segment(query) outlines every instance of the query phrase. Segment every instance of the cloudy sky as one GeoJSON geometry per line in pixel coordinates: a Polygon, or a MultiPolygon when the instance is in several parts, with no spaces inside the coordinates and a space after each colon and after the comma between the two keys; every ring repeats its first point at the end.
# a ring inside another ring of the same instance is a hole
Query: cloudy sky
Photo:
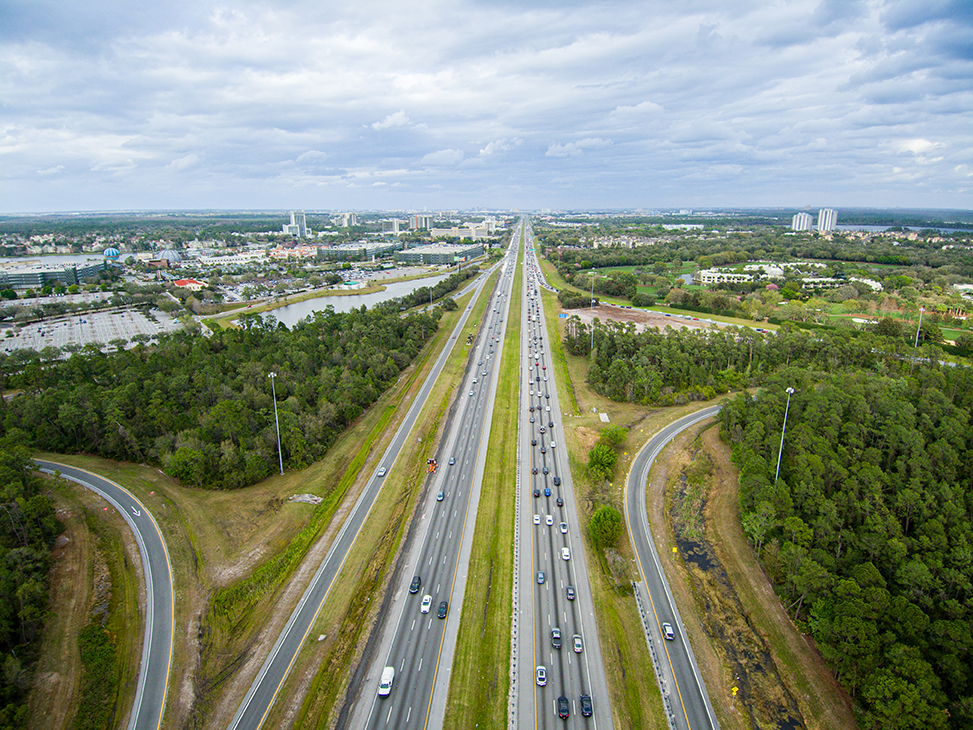
{"type": "Polygon", "coordinates": [[[325,0],[240,0],[229,4],[184,0],[1,0],[0,5],[0,212],[81,210],[220,208],[392,209],[773,206],[973,207],[973,2],[969,0],[515,0],[325,0]]]}

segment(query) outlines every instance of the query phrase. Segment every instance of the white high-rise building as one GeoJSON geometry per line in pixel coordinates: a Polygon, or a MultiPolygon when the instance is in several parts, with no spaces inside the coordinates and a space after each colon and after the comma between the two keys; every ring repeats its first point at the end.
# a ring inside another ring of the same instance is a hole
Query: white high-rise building
{"type": "Polygon", "coordinates": [[[813,230],[813,219],[811,215],[805,212],[801,212],[793,216],[791,228],[794,231],[809,231],[813,230]]]}
{"type": "Polygon", "coordinates": [[[827,232],[835,230],[837,222],[837,212],[833,209],[820,209],[817,220],[817,230],[820,232],[827,232]]]}
{"type": "Polygon", "coordinates": [[[430,214],[413,214],[410,219],[410,229],[414,230],[423,229],[430,230],[433,226],[434,216],[430,214]]]}
{"type": "Polygon", "coordinates": [[[282,232],[298,238],[307,238],[308,232],[304,211],[290,211],[290,223],[283,226],[282,232]]]}

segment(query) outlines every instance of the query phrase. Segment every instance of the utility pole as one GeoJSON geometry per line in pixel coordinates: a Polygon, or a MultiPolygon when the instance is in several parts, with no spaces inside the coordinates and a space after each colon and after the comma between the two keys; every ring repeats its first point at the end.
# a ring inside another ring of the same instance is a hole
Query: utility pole
{"type": "Polygon", "coordinates": [[[782,429],[782,433],[776,470],[775,477],[775,484],[778,479],[784,441],[784,437],[791,396],[795,391],[791,386],[786,389],[787,396],[787,404],[785,410],[785,414],[782,429]]]}
{"type": "Polygon", "coordinates": [[[283,475],[282,454],[279,427],[278,413],[275,393],[274,380],[276,376],[276,372],[271,372],[267,375],[271,379],[272,387],[272,395],[274,403],[275,423],[279,456],[280,475],[283,475]]]}

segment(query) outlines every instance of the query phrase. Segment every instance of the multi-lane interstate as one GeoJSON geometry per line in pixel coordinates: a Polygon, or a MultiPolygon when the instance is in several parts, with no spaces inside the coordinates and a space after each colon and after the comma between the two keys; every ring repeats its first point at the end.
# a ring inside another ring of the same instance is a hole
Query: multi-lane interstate
{"type": "Polygon", "coordinates": [[[578,516],[563,435],[563,427],[539,286],[540,281],[530,233],[528,233],[523,300],[520,371],[520,474],[517,499],[517,618],[514,625],[518,647],[516,687],[518,727],[549,729],[566,725],[604,730],[613,725],[578,516]]]}
{"type": "Polygon", "coordinates": [[[419,532],[412,551],[403,560],[411,568],[403,573],[402,583],[394,588],[393,609],[382,624],[379,648],[351,712],[349,728],[403,728],[441,727],[448,691],[449,672],[465,587],[465,569],[472,538],[489,434],[518,246],[523,230],[522,224],[515,231],[501,266],[498,284],[488,302],[487,311],[456,396],[453,418],[440,450],[440,467],[425,504],[419,508],[419,532]],[[395,672],[390,693],[380,697],[377,692],[380,677],[388,666],[395,672]]]}

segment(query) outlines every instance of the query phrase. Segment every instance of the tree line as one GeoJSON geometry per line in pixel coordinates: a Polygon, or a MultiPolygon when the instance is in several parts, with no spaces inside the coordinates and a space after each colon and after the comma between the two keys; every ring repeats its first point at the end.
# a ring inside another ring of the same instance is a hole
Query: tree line
{"type": "Polygon", "coordinates": [[[53,502],[42,490],[42,481],[35,475],[28,450],[4,441],[0,446],[0,667],[0,730],[19,729],[27,726],[27,697],[32,681],[32,670],[36,661],[40,636],[47,610],[50,551],[62,527],[56,517],[53,502]]]}
{"type": "Polygon", "coordinates": [[[84,349],[65,359],[29,351],[0,362],[3,389],[20,391],[16,397],[3,403],[2,432],[34,448],[66,453],[93,453],[112,459],[155,463],[184,484],[210,488],[234,488],[253,484],[277,470],[278,456],[272,392],[275,388],[284,466],[301,469],[322,456],[338,435],[388,388],[436,330],[442,310],[402,315],[392,306],[338,313],[329,308],[290,330],[272,318],[242,318],[243,328],[222,330],[207,338],[188,331],[159,337],[158,343],[108,354],[84,349]],[[273,390],[268,374],[276,372],[273,390]]]}
{"type": "Polygon", "coordinates": [[[842,331],[807,332],[785,327],[774,336],[746,329],[635,331],[633,326],[609,322],[595,327],[593,351],[590,331],[578,321],[569,322],[564,342],[568,352],[589,357],[589,382],[596,391],[616,400],[663,405],[760,385],[759,398],[744,393],[727,402],[719,416],[723,437],[732,444],[739,475],[742,525],[791,615],[814,639],[835,675],[854,697],[862,728],[959,728],[973,725],[973,408],[973,369],[941,365],[933,347],[914,349],[899,338],[842,331]],[[780,445],[788,387],[794,387],[782,453],[780,445]],[[780,479],[774,479],[779,455],[780,479]]]}

